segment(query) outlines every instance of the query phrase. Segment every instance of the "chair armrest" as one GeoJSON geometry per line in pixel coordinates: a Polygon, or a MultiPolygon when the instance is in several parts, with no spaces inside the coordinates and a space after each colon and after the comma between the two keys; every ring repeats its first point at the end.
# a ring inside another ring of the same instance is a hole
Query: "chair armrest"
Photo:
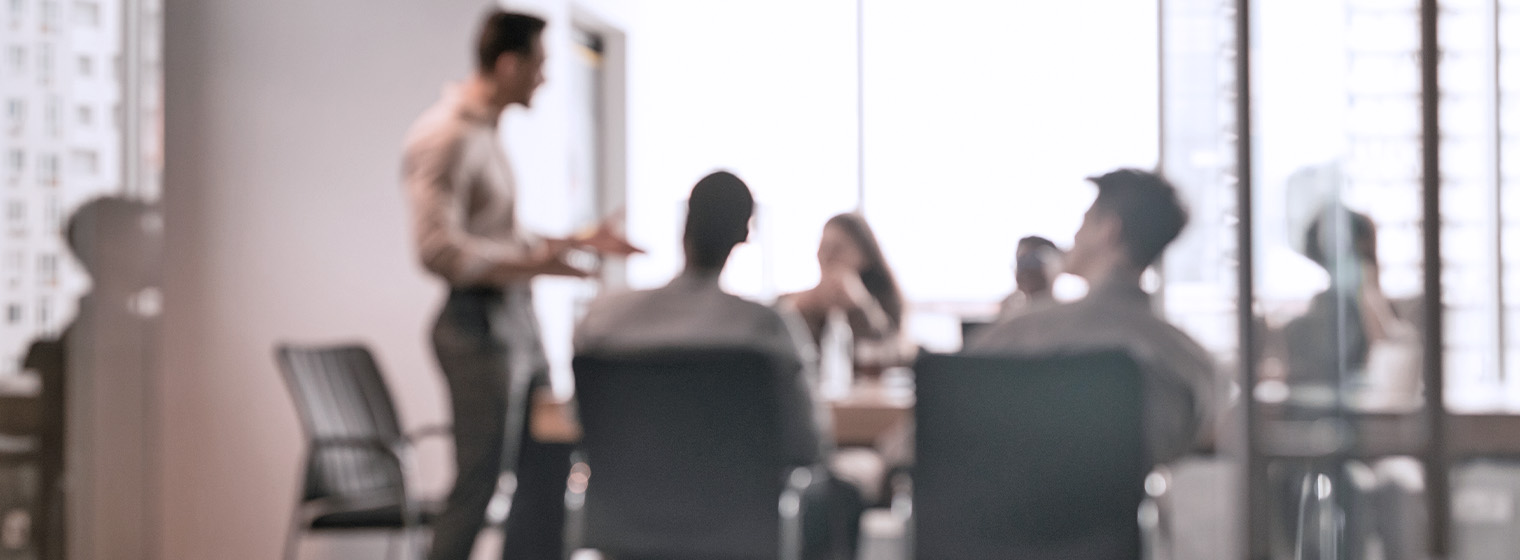
{"type": "Polygon", "coordinates": [[[404,444],[404,440],[389,440],[377,437],[331,436],[312,437],[311,446],[313,450],[332,448],[365,449],[378,452],[399,460],[401,452],[400,447],[404,444]]]}
{"type": "Polygon", "coordinates": [[[397,488],[403,511],[403,517],[409,525],[417,524],[420,513],[413,490],[408,482],[409,475],[413,469],[412,460],[410,456],[410,441],[405,437],[394,439],[387,439],[378,437],[322,436],[311,439],[311,450],[315,452],[324,449],[342,448],[373,451],[385,457],[398,474],[399,488],[397,488]]]}
{"type": "Polygon", "coordinates": [[[453,437],[452,425],[446,424],[432,424],[423,426],[406,433],[404,437],[408,442],[414,444],[419,441],[436,437],[453,437]]]}
{"type": "Polygon", "coordinates": [[[394,440],[377,437],[331,436],[312,437],[311,446],[313,450],[333,448],[366,449],[379,452],[388,456],[399,460],[406,443],[406,439],[398,439],[394,440]]]}

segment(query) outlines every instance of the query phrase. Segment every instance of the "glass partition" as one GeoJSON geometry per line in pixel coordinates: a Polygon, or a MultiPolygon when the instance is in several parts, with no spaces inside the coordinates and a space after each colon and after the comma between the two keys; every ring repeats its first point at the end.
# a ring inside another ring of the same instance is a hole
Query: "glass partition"
{"type": "Polygon", "coordinates": [[[1251,3],[1252,204],[1255,330],[1261,354],[1256,364],[1259,382],[1250,391],[1257,405],[1255,459],[1264,476],[1253,481],[1262,502],[1253,525],[1256,547],[1270,558],[1413,558],[1427,547],[1423,527],[1404,527],[1409,518],[1423,516],[1419,482],[1424,476],[1419,454],[1425,442],[1411,430],[1387,441],[1374,438],[1365,424],[1374,418],[1413,428],[1422,426],[1421,356],[1422,234],[1420,21],[1417,0],[1287,0],[1251,3]]]}

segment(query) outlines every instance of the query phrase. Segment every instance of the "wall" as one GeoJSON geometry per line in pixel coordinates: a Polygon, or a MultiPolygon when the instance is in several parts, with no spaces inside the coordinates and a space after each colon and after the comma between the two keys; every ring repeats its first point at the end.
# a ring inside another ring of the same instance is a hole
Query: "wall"
{"type": "MultiPolygon", "coordinates": [[[[377,350],[407,425],[446,420],[443,394],[423,335],[441,291],[413,265],[397,173],[401,139],[412,118],[437,97],[441,83],[466,75],[469,36],[484,5],[474,0],[410,1],[243,2],[236,0],[169,0],[167,12],[167,251],[164,374],[160,381],[162,558],[265,559],[277,555],[295,493],[301,440],[296,417],[271,358],[278,341],[364,340],[377,350]]],[[[815,207],[761,219],[767,247],[784,246],[808,263],[822,219],[854,204],[853,38],[853,4],[746,2],[717,9],[705,1],[531,1],[508,3],[549,17],[547,81],[531,111],[511,110],[502,130],[524,188],[522,218],[535,229],[555,235],[572,229],[560,187],[566,183],[568,106],[555,80],[566,68],[570,17],[595,19],[628,32],[628,182],[632,236],[652,253],[630,264],[635,285],[645,286],[666,280],[679,264],[679,208],[692,182],[713,168],[732,168],[752,181],[763,208],[793,208],[810,199],[815,207]],[[805,9],[820,17],[796,18],[805,9]]],[[[567,338],[572,319],[563,306],[564,285],[546,284],[539,291],[548,339],[567,338]]],[[[762,280],[758,246],[736,256],[740,288],[750,293],[775,292],[774,281],[762,280]]],[[[450,477],[447,445],[424,450],[427,486],[441,491],[450,477]]],[[[354,555],[350,544],[315,544],[306,550],[329,558],[354,555]]],[[[797,288],[809,281],[805,273],[784,283],[797,288]]]]}
{"type": "MultiPolygon", "coordinates": [[[[161,559],[265,559],[278,557],[295,491],[301,439],[295,413],[272,359],[272,346],[279,341],[324,342],[360,339],[377,350],[407,424],[442,420],[445,407],[423,334],[441,290],[414,265],[398,181],[400,144],[411,119],[437,98],[442,83],[466,75],[469,37],[485,4],[478,0],[289,1],[169,0],[166,9],[166,203],[165,342],[161,383],[161,559]]],[[[438,480],[448,476],[434,459],[423,466],[438,480]]]]}
{"type": "MultiPolygon", "coordinates": [[[[169,0],[167,8],[167,251],[164,373],[161,382],[162,558],[270,558],[277,554],[295,491],[301,437],[294,412],[271,358],[276,341],[363,340],[378,351],[407,425],[446,421],[444,397],[424,334],[441,291],[413,262],[398,177],[400,140],[414,116],[435,99],[443,82],[466,75],[469,39],[485,3],[475,0],[289,1],[169,0]]],[[[583,225],[571,222],[562,187],[567,184],[570,104],[557,78],[568,72],[571,17],[595,19],[627,32],[627,190],[630,237],[651,252],[628,263],[634,287],[657,286],[679,270],[683,202],[690,186],[708,170],[729,168],[750,182],[761,205],[753,243],[737,252],[725,283],[739,292],[763,298],[809,286],[817,277],[812,255],[824,219],[857,204],[855,3],[850,1],[520,0],[508,4],[549,17],[547,80],[531,111],[509,110],[502,132],[523,186],[522,219],[536,230],[557,235],[583,225]]],[[[547,282],[538,287],[547,340],[561,365],[573,318],[568,309],[570,284],[547,282]]],[[[446,444],[424,449],[426,486],[441,491],[451,477],[446,444]]],[[[377,544],[370,538],[363,543],[313,544],[311,557],[354,557],[353,547],[377,544]]],[[[934,79],[932,59],[907,71],[934,79]]],[[[873,118],[889,124],[902,108],[886,107],[873,118]]],[[[871,67],[894,72],[895,54],[871,67]]],[[[925,119],[940,99],[927,99],[925,119]]]]}

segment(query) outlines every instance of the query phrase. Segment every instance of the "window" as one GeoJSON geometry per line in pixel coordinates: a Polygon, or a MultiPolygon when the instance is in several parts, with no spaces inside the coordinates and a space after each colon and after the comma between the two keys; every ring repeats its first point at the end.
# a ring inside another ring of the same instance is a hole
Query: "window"
{"type": "Polygon", "coordinates": [[[22,149],[14,148],[8,152],[6,167],[8,176],[13,179],[18,177],[24,172],[25,153],[22,149]]]}
{"type": "Polygon", "coordinates": [[[25,9],[25,0],[9,0],[9,12],[13,21],[16,21],[23,17],[25,9]]]}
{"type": "Polygon", "coordinates": [[[7,206],[7,218],[13,227],[19,225],[25,218],[25,207],[24,202],[17,200],[10,200],[7,206]]]}
{"type": "Polygon", "coordinates": [[[93,175],[99,172],[99,155],[93,150],[79,149],[74,151],[72,155],[74,168],[77,172],[83,175],[93,175]]]}
{"type": "Polygon", "coordinates": [[[59,181],[59,157],[55,154],[45,154],[39,157],[38,170],[38,182],[43,186],[57,186],[59,181]]]}
{"type": "Polygon", "coordinates": [[[76,111],[78,123],[80,127],[90,127],[93,123],[93,109],[87,105],[80,105],[76,111]]]}
{"type": "Polygon", "coordinates": [[[52,80],[54,51],[52,45],[48,43],[41,43],[38,49],[38,72],[39,80],[44,84],[49,84],[52,80]]]}
{"type": "Polygon", "coordinates": [[[12,325],[17,324],[22,320],[22,308],[20,304],[14,303],[10,303],[7,307],[7,322],[12,325]]]}
{"type": "Polygon", "coordinates": [[[63,234],[63,222],[62,207],[58,197],[52,196],[47,199],[44,217],[44,226],[45,232],[63,234]]]}
{"type": "Polygon", "coordinates": [[[81,77],[89,77],[93,75],[93,59],[87,55],[80,55],[77,60],[78,72],[81,77]]]}
{"type": "Polygon", "coordinates": [[[48,287],[55,286],[58,281],[58,257],[54,254],[43,254],[38,256],[38,281],[40,286],[48,287]]]}
{"type": "Polygon", "coordinates": [[[41,7],[41,23],[43,31],[52,31],[58,29],[58,3],[53,0],[43,0],[41,7]]]}
{"type": "Polygon", "coordinates": [[[52,317],[51,300],[46,297],[40,297],[37,302],[37,312],[36,319],[37,325],[45,331],[50,327],[52,317]]]}
{"type": "Polygon", "coordinates": [[[100,26],[100,6],[97,2],[89,1],[80,1],[75,3],[74,11],[76,23],[81,26],[96,27],[100,26]]]}
{"type": "Polygon", "coordinates": [[[53,137],[58,137],[62,135],[62,119],[60,101],[55,97],[47,100],[44,109],[44,125],[48,134],[53,137]]]}
{"type": "Polygon", "coordinates": [[[26,109],[26,105],[25,100],[18,98],[11,98],[7,103],[7,115],[10,126],[14,129],[18,129],[24,125],[26,109]]]}
{"type": "Polygon", "coordinates": [[[11,250],[6,254],[5,265],[5,274],[10,287],[15,288],[20,286],[20,277],[23,272],[23,264],[24,260],[21,252],[17,250],[11,250]]]}
{"type": "Polygon", "coordinates": [[[12,45],[8,48],[7,55],[7,60],[10,73],[16,75],[20,75],[25,71],[27,54],[25,46],[17,45],[12,45]]]}

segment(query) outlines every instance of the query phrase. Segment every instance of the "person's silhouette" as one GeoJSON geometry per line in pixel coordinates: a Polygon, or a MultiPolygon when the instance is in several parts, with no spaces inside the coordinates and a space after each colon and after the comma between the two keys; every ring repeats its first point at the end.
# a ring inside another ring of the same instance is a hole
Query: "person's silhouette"
{"type": "MultiPolygon", "coordinates": [[[[59,337],[34,340],[24,360],[24,368],[37,372],[41,380],[42,417],[40,475],[42,492],[32,529],[40,560],[66,558],[65,503],[71,500],[77,505],[103,497],[89,494],[111,486],[112,497],[119,497],[121,486],[110,482],[111,473],[135,473],[129,469],[95,468],[106,463],[125,464],[144,456],[139,442],[102,431],[101,426],[135,426],[143,420],[143,400],[129,397],[143,390],[144,351],[152,341],[158,304],[154,290],[161,230],[158,213],[144,201],[112,196],[94,199],[80,206],[70,218],[64,233],[68,246],[91,279],[91,290],[80,297],[77,314],[59,337]],[[87,494],[76,499],[67,499],[62,482],[66,469],[83,469],[91,475],[75,478],[81,482],[70,485],[70,492],[87,494]]],[[[97,500],[128,508],[140,500],[97,500]]]]}

